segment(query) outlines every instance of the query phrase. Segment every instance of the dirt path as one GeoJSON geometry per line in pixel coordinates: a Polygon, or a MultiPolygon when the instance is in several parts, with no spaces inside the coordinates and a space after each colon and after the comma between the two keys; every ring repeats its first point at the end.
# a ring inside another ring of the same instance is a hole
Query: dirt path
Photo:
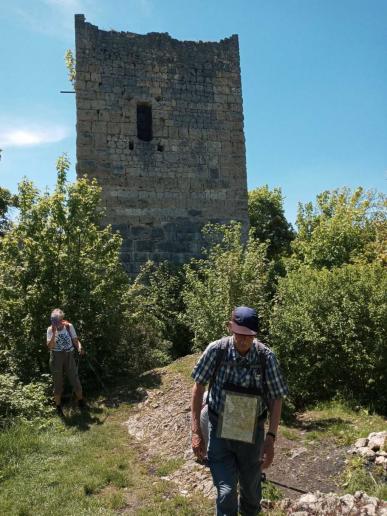
{"type": "MultiPolygon", "coordinates": [[[[138,404],[127,422],[128,432],[146,446],[147,454],[150,459],[154,458],[165,463],[167,473],[164,478],[175,481],[183,495],[196,491],[211,497],[215,495],[209,470],[196,462],[191,450],[190,435],[190,399],[191,383],[181,374],[167,370],[160,370],[160,387],[146,391],[146,399],[138,404]]],[[[311,442],[308,438],[308,432],[302,420],[298,420],[296,428],[292,428],[290,438],[280,433],[276,445],[276,456],[273,464],[267,472],[268,479],[307,491],[340,492],[334,480],[343,467],[346,454],[346,448],[339,448],[332,443],[311,442]]],[[[284,496],[294,498],[301,495],[293,490],[280,488],[284,496]]]]}

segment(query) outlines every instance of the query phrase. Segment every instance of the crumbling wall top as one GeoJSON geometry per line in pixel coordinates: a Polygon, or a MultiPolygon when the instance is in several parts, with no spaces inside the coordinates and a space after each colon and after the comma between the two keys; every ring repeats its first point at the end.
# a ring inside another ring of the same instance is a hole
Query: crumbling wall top
{"type": "Polygon", "coordinates": [[[179,40],[174,38],[168,33],[150,32],[146,34],[139,34],[131,32],[110,30],[108,31],[101,29],[97,26],[85,21],[85,14],[75,14],[75,24],[77,31],[86,30],[90,33],[95,32],[103,33],[113,35],[111,36],[117,35],[121,37],[132,38],[146,38],[149,40],[153,40],[174,45],[183,45],[218,46],[234,46],[239,47],[238,35],[234,34],[229,37],[224,38],[219,41],[207,41],[179,40]]]}

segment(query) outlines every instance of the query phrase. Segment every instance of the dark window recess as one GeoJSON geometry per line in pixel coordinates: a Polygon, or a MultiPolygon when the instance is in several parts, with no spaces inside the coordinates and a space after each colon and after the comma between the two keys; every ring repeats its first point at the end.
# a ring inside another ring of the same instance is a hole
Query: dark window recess
{"type": "Polygon", "coordinates": [[[163,152],[164,150],[164,145],[160,144],[158,144],[157,149],[159,152],[163,152]]]}
{"type": "Polygon", "coordinates": [[[129,141],[129,150],[133,150],[134,149],[134,145],[133,141],[129,141]]]}
{"type": "Polygon", "coordinates": [[[137,134],[138,138],[144,141],[152,141],[152,107],[148,104],[142,103],[137,105],[137,134]]]}

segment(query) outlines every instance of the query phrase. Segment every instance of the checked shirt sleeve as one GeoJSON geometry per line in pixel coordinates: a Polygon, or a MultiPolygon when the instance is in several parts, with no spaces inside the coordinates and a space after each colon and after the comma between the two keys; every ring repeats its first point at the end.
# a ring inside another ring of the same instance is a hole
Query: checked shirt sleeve
{"type": "Polygon", "coordinates": [[[216,362],[216,355],[217,351],[215,345],[216,347],[216,342],[210,344],[203,353],[193,370],[191,375],[195,382],[203,385],[207,384],[212,377],[214,373],[216,362]]]}
{"type": "Polygon", "coordinates": [[[286,383],[281,372],[280,368],[274,353],[270,352],[266,357],[265,376],[265,381],[268,393],[268,399],[276,399],[281,398],[288,394],[288,388],[286,383]]]}

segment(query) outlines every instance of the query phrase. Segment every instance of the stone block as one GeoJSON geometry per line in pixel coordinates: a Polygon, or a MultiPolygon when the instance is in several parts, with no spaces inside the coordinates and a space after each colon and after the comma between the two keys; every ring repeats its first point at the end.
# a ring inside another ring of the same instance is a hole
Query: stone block
{"type": "Polygon", "coordinates": [[[136,252],[134,253],[133,254],[133,261],[135,262],[142,263],[142,264],[147,262],[150,258],[151,260],[151,254],[147,252],[136,252]]]}
{"type": "Polygon", "coordinates": [[[151,229],[151,238],[154,240],[160,240],[165,238],[165,235],[163,229],[160,227],[156,227],[151,229]]]}
{"type": "Polygon", "coordinates": [[[183,253],[187,251],[187,246],[184,242],[178,241],[165,241],[161,242],[158,242],[156,245],[157,251],[167,252],[175,254],[176,253],[183,253]]]}
{"type": "Polygon", "coordinates": [[[189,211],[188,209],[188,214],[192,217],[197,217],[201,215],[202,215],[202,211],[200,210],[194,209],[190,209],[189,211]]]}
{"type": "Polygon", "coordinates": [[[155,249],[155,244],[153,241],[149,240],[139,240],[135,242],[135,247],[136,251],[141,252],[153,252],[155,249]]]}
{"type": "Polygon", "coordinates": [[[134,226],[132,227],[131,228],[131,233],[133,237],[134,238],[139,239],[143,239],[141,240],[147,239],[151,237],[152,229],[151,227],[147,226],[134,226]]]}
{"type": "Polygon", "coordinates": [[[107,124],[106,122],[97,120],[92,122],[92,132],[95,133],[101,133],[106,134],[107,124]]]}

